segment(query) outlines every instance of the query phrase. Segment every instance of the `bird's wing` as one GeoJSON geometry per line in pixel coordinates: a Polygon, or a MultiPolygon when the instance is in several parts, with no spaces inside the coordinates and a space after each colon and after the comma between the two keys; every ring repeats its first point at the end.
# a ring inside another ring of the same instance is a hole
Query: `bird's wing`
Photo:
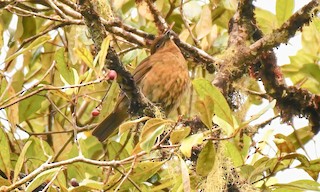
{"type": "Polygon", "coordinates": [[[148,57],[141,62],[140,63],[133,72],[133,77],[137,85],[139,85],[141,81],[144,77],[150,70],[152,67],[152,61],[151,63],[149,57],[148,57]]]}

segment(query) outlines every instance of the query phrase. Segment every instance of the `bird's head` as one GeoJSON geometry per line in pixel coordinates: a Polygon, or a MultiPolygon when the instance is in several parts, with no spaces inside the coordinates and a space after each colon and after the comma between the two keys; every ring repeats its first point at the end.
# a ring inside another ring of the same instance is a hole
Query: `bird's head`
{"type": "Polygon", "coordinates": [[[171,35],[171,29],[168,29],[166,32],[156,38],[153,42],[151,46],[151,54],[153,54],[158,50],[162,48],[168,40],[170,40],[172,36],[171,35]]]}

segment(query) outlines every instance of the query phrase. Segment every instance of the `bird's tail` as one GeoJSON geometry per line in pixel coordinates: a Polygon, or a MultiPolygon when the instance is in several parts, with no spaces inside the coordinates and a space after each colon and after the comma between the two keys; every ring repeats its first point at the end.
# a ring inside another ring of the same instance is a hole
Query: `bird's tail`
{"type": "Polygon", "coordinates": [[[101,142],[108,138],[116,129],[128,116],[128,114],[126,110],[124,109],[119,109],[114,111],[107,117],[96,127],[92,133],[92,135],[98,138],[101,142]]]}

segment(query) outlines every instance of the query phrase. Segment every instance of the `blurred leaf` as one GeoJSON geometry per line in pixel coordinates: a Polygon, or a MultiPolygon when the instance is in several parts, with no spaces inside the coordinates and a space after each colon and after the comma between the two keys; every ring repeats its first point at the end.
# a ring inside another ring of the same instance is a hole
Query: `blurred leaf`
{"type": "Polygon", "coordinates": [[[32,142],[33,141],[27,141],[22,150],[17,161],[16,166],[15,164],[14,175],[13,182],[16,182],[18,178],[18,176],[23,166],[25,159],[25,155],[27,151],[28,148],[32,142]]]}
{"type": "Polygon", "coordinates": [[[203,143],[203,139],[204,139],[203,133],[198,133],[200,134],[195,134],[188,137],[182,140],[181,144],[180,149],[183,154],[184,155],[189,158],[190,156],[191,158],[191,151],[193,146],[198,145],[203,143]]]}
{"type": "Polygon", "coordinates": [[[99,60],[99,70],[100,72],[103,68],[105,64],[106,58],[108,51],[111,38],[111,36],[107,36],[103,41],[101,47],[101,49],[98,54],[99,60]]]}
{"type": "Polygon", "coordinates": [[[137,49],[130,51],[124,54],[123,58],[122,56],[122,61],[124,65],[126,65],[130,64],[136,57],[137,59],[138,51],[137,49]]]}
{"type": "Polygon", "coordinates": [[[153,16],[146,2],[144,1],[138,1],[137,5],[138,11],[139,14],[144,18],[151,21],[155,20],[153,18],[153,16]]]}
{"type": "Polygon", "coordinates": [[[119,143],[114,141],[109,141],[111,142],[108,142],[107,146],[107,150],[108,160],[116,160],[116,157],[118,157],[118,159],[123,159],[127,157],[129,157],[129,156],[128,152],[124,148],[124,146],[119,143]]]}
{"type": "Polygon", "coordinates": [[[61,48],[56,51],[55,56],[54,56],[57,63],[56,66],[61,75],[70,85],[75,84],[75,79],[74,74],[72,68],[73,67],[70,67],[65,58],[65,48],[61,48]]]}
{"type": "Polygon", "coordinates": [[[296,192],[309,190],[316,191],[320,191],[320,184],[318,182],[310,180],[300,180],[292,182],[285,184],[275,184],[272,186],[277,188],[279,189],[273,191],[279,192],[280,190],[285,191],[294,191],[296,192]]]}
{"type": "Polygon", "coordinates": [[[53,151],[47,142],[36,137],[32,136],[28,139],[32,142],[28,148],[26,154],[25,153],[25,158],[28,159],[26,167],[29,169],[27,170],[33,170],[37,168],[43,164],[48,158],[48,155],[53,157],[54,153],[53,151]]]}
{"type": "Polygon", "coordinates": [[[206,96],[208,96],[213,100],[214,106],[214,112],[218,117],[222,119],[228,123],[232,126],[234,125],[232,116],[231,111],[228,104],[226,100],[222,94],[217,87],[213,86],[210,82],[204,79],[197,79],[193,80],[193,85],[200,99],[204,100],[206,96]]]}
{"type": "Polygon", "coordinates": [[[146,122],[141,131],[139,143],[136,146],[133,152],[133,153],[137,153],[140,152],[141,149],[147,151],[145,152],[150,152],[158,136],[159,136],[163,133],[164,129],[164,126],[167,124],[173,123],[173,121],[169,120],[160,119],[156,118],[151,118],[153,119],[150,119],[146,122]]]}
{"type": "Polygon", "coordinates": [[[137,125],[138,123],[146,121],[151,118],[149,117],[145,117],[147,116],[136,119],[128,121],[127,121],[123,123],[119,126],[119,133],[123,133],[131,129],[132,127],[137,125]]]}
{"type": "Polygon", "coordinates": [[[12,20],[13,13],[12,15],[12,13],[8,11],[3,9],[1,12],[0,17],[0,23],[4,24],[1,26],[5,29],[9,29],[8,28],[12,20]]]}
{"type": "Polygon", "coordinates": [[[225,149],[226,153],[226,156],[230,158],[233,163],[234,166],[237,167],[238,167],[244,164],[244,161],[241,154],[239,150],[235,145],[234,143],[230,142],[224,142],[226,147],[225,149]]]}
{"type": "Polygon", "coordinates": [[[163,133],[165,126],[166,125],[160,125],[157,129],[152,132],[153,133],[149,135],[146,139],[141,141],[140,147],[145,151],[148,153],[149,153],[154,145],[157,138],[163,133]]]}
{"type": "Polygon", "coordinates": [[[5,62],[8,62],[14,59],[19,55],[24,53],[30,50],[35,49],[42,45],[51,39],[52,38],[48,35],[43,35],[45,36],[41,36],[35,40],[25,48],[23,49],[21,49],[17,52],[16,52],[7,58],[6,58],[5,62]]]}
{"type": "Polygon", "coordinates": [[[88,49],[83,47],[80,47],[75,50],[76,53],[88,67],[93,68],[93,57],[91,53],[88,49]]]}
{"type": "Polygon", "coordinates": [[[254,163],[253,168],[254,166],[254,170],[251,173],[249,177],[249,181],[252,182],[254,182],[257,177],[265,175],[264,172],[266,171],[268,175],[272,170],[273,170],[275,166],[278,162],[278,159],[276,158],[271,158],[271,159],[267,157],[262,157],[262,158],[258,160],[258,161],[254,163]]]}
{"type": "Polygon", "coordinates": [[[318,180],[320,169],[320,159],[317,159],[309,161],[309,165],[307,167],[305,163],[302,163],[295,168],[299,168],[305,170],[314,180],[318,180]]]}
{"type": "Polygon", "coordinates": [[[257,22],[258,25],[264,34],[268,34],[272,32],[272,30],[276,28],[278,26],[277,19],[275,15],[269,11],[262,9],[256,7],[255,10],[255,15],[257,22]]]}
{"type": "Polygon", "coordinates": [[[26,120],[32,115],[33,115],[41,108],[42,104],[42,102],[46,100],[47,99],[43,96],[38,95],[34,95],[26,99],[19,102],[19,121],[22,122],[26,120]]]}
{"type": "Polygon", "coordinates": [[[211,171],[214,165],[216,154],[216,150],[212,142],[213,141],[208,141],[204,147],[201,151],[198,157],[196,167],[196,173],[202,176],[207,176],[211,171]]]}
{"type": "Polygon", "coordinates": [[[214,104],[211,98],[212,97],[207,96],[203,99],[205,100],[197,100],[195,104],[196,108],[200,114],[200,118],[202,122],[206,125],[208,129],[211,129],[212,127],[212,120],[214,113],[214,104]]]}
{"type": "Polygon", "coordinates": [[[2,19],[0,19],[0,47],[3,47],[4,42],[3,37],[4,28],[3,24],[4,26],[2,19]]]}
{"type": "MultiPolygon", "coordinates": [[[[79,184],[80,186],[84,186],[87,187],[92,190],[92,189],[101,190],[103,189],[103,183],[101,182],[96,181],[88,179],[86,179],[82,180],[79,184]]],[[[77,191],[79,190],[75,190],[73,191],[77,191]]]]}
{"type": "Polygon", "coordinates": [[[261,110],[250,117],[250,119],[244,122],[243,122],[241,126],[246,126],[253,121],[258,119],[259,118],[264,114],[270,109],[273,109],[274,108],[276,104],[276,100],[275,99],[273,100],[265,107],[261,110]]]}
{"type": "Polygon", "coordinates": [[[79,139],[79,142],[81,150],[83,154],[86,158],[94,159],[100,157],[103,149],[101,142],[99,142],[97,138],[93,136],[90,136],[85,139],[79,139]]]}
{"type": "Polygon", "coordinates": [[[189,127],[184,127],[182,128],[171,131],[173,132],[170,135],[170,140],[172,144],[174,144],[178,143],[185,138],[190,134],[191,128],[189,127]]]}
{"type": "Polygon", "coordinates": [[[4,129],[1,128],[0,131],[0,144],[1,148],[0,153],[0,170],[4,172],[8,177],[8,179],[11,172],[11,169],[12,167],[10,159],[11,157],[11,152],[10,150],[9,141],[5,132],[4,129]]]}
{"type": "Polygon", "coordinates": [[[281,25],[292,15],[294,8],[294,0],[277,0],[276,3],[276,14],[277,20],[279,25],[281,25]]]}
{"type": "Polygon", "coordinates": [[[49,182],[60,170],[61,172],[61,167],[57,167],[52,169],[46,170],[42,172],[34,178],[28,186],[27,185],[26,192],[31,192],[39,186],[45,182],[49,182]]]}
{"type": "Polygon", "coordinates": [[[204,5],[202,8],[201,15],[199,20],[195,28],[195,29],[197,36],[198,39],[201,39],[210,33],[212,26],[211,11],[209,7],[209,5],[204,5]]]}
{"type": "Polygon", "coordinates": [[[23,33],[21,39],[23,40],[33,36],[36,35],[37,30],[36,19],[35,17],[31,16],[27,17],[22,17],[21,20],[22,18],[23,33]]]}
{"type": "Polygon", "coordinates": [[[11,185],[11,182],[9,180],[5,179],[4,178],[0,176],[0,188],[1,190],[1,186],[7,186],[11,185]]]}
{"type": "Polygon", "coordinates": [[[283,160],[288,159],[295,160],[295,159],[299,161],[300,161],[300,162],[303,166],[308,167],[310,166],[310,163],[307,157],[301,154],[290,154],[286,155],[280,158],[283,160]]]}
{"type": "MultiPolygon", "coordinates": [[[[131,174],[129,176],[135,183],[139,185],[140,183],[144,182],[158,172],[164,163],[165,162],[140,162],[142,163],[137,163],[132,170],[131,174]]],[[[110,178],[107,184],[105,184],[104,189],[106,191],[112,191],[117,188],[119,182],[118,182],[123,176],[118,171],[114,176],[110,177],[110,178]]],[[[132,183],[127,179],[121,184],[120,191],[124,191],[129,189],[129,188],[133,187],[132,183]]],[[[131,166],[127,166],[125,172],[127,172],[130,168],[131,170],[131,166]]]]}
{"type": "Polygon", "coordinates": [[[276,134],[274,137],[276,138],[273,140],[277,147],[281,154],[282,153],[288,153],[295,152],[295,149],[293,144],[285,135],[281,134],[276,134]]]}
{"type": "MultiPolygon", "coordinates": [[[[219,126],[224,132],[227,136],[231,136],[235,131],[234,127],[230,125],[230,124],[216,115],[215,115],[212,120],[213,120],[213,123],[219,126]]],[[[237,126],[236,126],[235,127],[239,127],[237,126]]]]}
{"type": "Polygon", "coordinates": [[[179,156],[180,162],[181,175],[182,175],[183,188],[185,192],[190,192],[191,190],[190,181],[189,170],[184,160],[179,156]]]}
{"type": "Polygon", "coordinates": [[[311,130],[311,128],[310,126],[306,126],[298,129],[294,132],[287,136],[287,139],[292,142],[296,150],[302,147],[301,144],[303,145],[310,141],[314,136],[314,134],[311,130]]]}
{"type": "Polygon", "coordinates": [[[183,4],[183,11],[186,18],[190,20],[194,20],[200,16],[202,12],[202,9],[200,4],[198,3],[200,2],[194,1],[188,1],[183,4]]]}

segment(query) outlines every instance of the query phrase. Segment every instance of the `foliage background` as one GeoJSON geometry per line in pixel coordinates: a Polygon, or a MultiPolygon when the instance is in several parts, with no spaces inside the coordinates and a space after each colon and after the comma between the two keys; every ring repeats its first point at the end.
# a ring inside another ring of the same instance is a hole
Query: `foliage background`
{"type": "MultiPolygon", "coordinates": [[[[159,24],[153,21],[154,13],[145,1],[121,0],[113,1],[112,6],[106,1],[91,1],[96,12],[111,25],[105,29],[111,33],[101,44],[101,50],[95,50],[93,41],[96,37],[88,31],[74,2],[48,0],[44,1],[1,1],[1,55],[6,58],[1,63],[1,76],[0,105],[1,109],[0,150],[0,190],[23,189],[29,191],[44,189],[53,190],[57,188],[62,191],[114,190],[147,191],[192,191],[200,189],[219,191],[233,190],[248,191],[288,191],[319,190],[318,178],[320,169],[318,157],[310,157],[312,152],[304,150],[305,144],[313,141],[312,123],[299,129],[293,129],[287,136],[270,132],[261,138],[252,139],[256,133],[275,118],[280,119],[279,113],[282,109],[277,106],[268,89],[264,90],[259,78],[247,71],[231,82],[235,90],[230,98],[210,83],[219,75],[207,72],[203,63],[191,61],[188,63],[193,83],[193,91],[183,100],[178,113],[184,115],[181,119],[176,111],[167,119],[140,117],[134,117],[119,128],[121,133],[102,144],[90,134],[90,130],[112,110],[119,92],[117,82],[108,80],[105,76],[108,72],[105,68],[105,56],[109,43],[114,47],[127,70],[132,71],[149,53],[150,41],[159,31],[159,24]],[[302,170],[311,176],[309,180],[299,180],[286,184],[280,184],[274,176],[279,172],[293,168],[302,170]],[[111,22],[120,17],[120,22],[146,32],[149,36],[138,35],[133,37],[126,33],[120,34],[110,28],[119,25],[111,22]],[[252,105],[260,106],[260,110],[255,112],[253,116],[248,116],[248,111],[252,105]],[[255,121],[269,110],[275,111],[268,119],[255,121]],[[101,110],[99,117],[94,117],[91,112],[97,109],[101,110]],[[147,123],[140,125],[140,131],[135,131],[138,123],[147,119],[147,123]],[[266,149],[271,149],[274,153],[265,153],[266,149]],[[27,133],[28,137],[21,137],[22,132],[27,133]],[[265,106],[262,102],[268,101],[269,105],[265,106]]],[[[230,46],[228,30],[230,18],[237,12],[237,1],[186,1],[183,7],[184,17],[180,9],[181,1],[158,0],[154,4],[167,23],[175,23],[173,29],[182,41],[199,48],[216,59],[232,58],[227,51],[230,46]]],[[[296,88],[308,90],[310,94],[319,95],[320,71],[319,65],[320,25],[319,18],[315,15],[310,23],[301,29],[302,49],[294,56],[290,57],[290,63],[281,67],[282,74],[291,80],[296,88]]],[[[264,34],[271,34],[293,15],[293,0],[277,0],[275,14],[260,8],[255,9],[257,24],[264,34]]],[[[227,71],[235,72],[239,66],[229,65],[227,71]]],[[[245,42],[249,45],[256,40],[250,39],[245,42]]],[[[190,56],[191,60],[200,56],[195,54],[190,56]]],[[[288,37],[280,41],[288,43],[288,37]]],[[[307,12],[302,14],[311,15],[307,12]]]]}

